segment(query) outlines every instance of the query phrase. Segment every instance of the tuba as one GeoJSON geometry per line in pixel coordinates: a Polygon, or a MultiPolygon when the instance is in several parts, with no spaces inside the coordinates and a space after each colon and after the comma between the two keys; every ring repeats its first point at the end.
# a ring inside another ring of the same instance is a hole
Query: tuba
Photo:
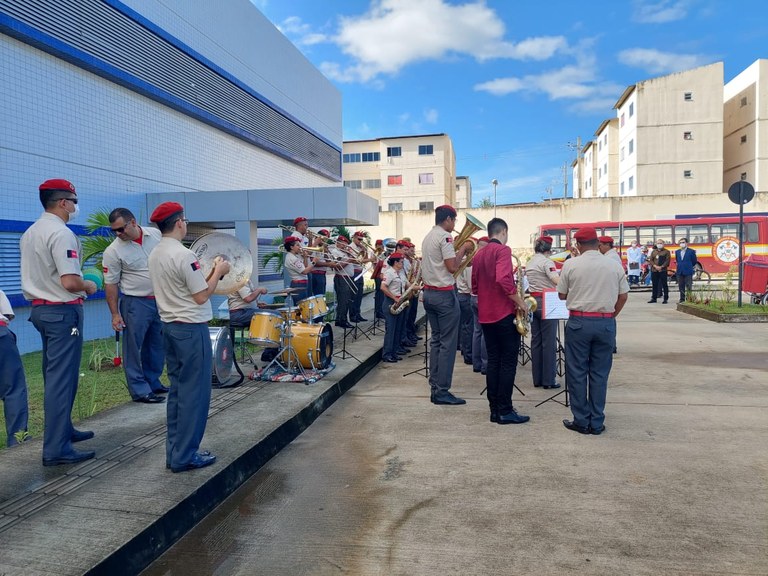
{"type": "Polygon", "coordinates": [[[462,273],[472,260],[477,250],[477,240],[471,237],[477,230],[486,230],[486,226],[475,217],[467,212],[465,224],[461,231],[454,241],[455,250],[458,252],[465,242],[471,242],[471,247],[467,252],[464,258],[453,275],[456,279],[462,273]]]}
{"type": "Polygon", "coordinates": [[[525,296],[525,291],[523,279],[524,271],[520,261],[518,257],[512,254],[512,258],[516,263],[517,267],[516,278],[517,293],[520,298],[530,306],[527,312],[523,309],[518,308],[516,312],[516,317],[514,323],[519,334],[524,338],[529,334],[533,314],[537,308],[537,301],[531,296],[525,296]]]}

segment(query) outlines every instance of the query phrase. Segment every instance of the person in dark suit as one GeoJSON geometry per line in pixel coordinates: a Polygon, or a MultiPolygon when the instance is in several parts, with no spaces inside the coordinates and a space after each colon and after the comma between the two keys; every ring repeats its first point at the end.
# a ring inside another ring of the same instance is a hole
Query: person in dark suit
{"type": "Polygon", "coordinates": [[[684,302],[686,293],[692,289],[693,277],[695,273],[695,267],[698,262],[695,250],[688,248],[688,238],[682,238],[679,242],[680,248],[675,251],[676,273],[680,296],[679,302],[684,302]]]}

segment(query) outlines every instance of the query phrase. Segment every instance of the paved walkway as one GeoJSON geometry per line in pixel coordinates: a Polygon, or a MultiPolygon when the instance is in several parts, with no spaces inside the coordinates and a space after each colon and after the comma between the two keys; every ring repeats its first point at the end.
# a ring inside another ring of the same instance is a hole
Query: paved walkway
{"type": "MultiPolygon", "coordinates": [[[[40,446],[33,443],[0,454],[0,574],[132,573],[151,562],[306,427],[371,368],[363,381],[287,451],[264,468],[263,474],[293,451],[315,466],[317,477],[365,478],[367,490],[350,492],[346,499],[328,495],[328,502],[285,511],[262,539],[254,539],[249,553],[270,573],[329,573],[382,574],[552,574],[573,571],[595,574],[768,574],[768,397],[768,340],[765,325],[718,325],[677,312],[672,305],[646,304],[647,294],[633,294],[619,321],[619,352],[612,371],[605,435],[585,437],[565,430],[559,422],[570,412],[553,401],[534,408],[550,392],[531,388],[529,364],[519,368],[518,383],[527,396],[514,396],[517,409],[532,416],[531,424],[504,427],[488,424],[481,377],[457,362],[454,388],[470,401],[466,407],[439,407],[429,404],[426,380],[418,374],[403,378],[407,365],[376,365],[382,336],[357,341],[349,348],[363,363],[337,359],[337,370],[315,385],[251,383],[236,389],[216,391],[203,447],[220,456],[216,466],[183,474],[172,474],[164,468],[164,406],[128,405],[92,418],[88,427],[96,431],[97,460],[64,469],[44,469],[40,463],[40,446]],[[282,572],[276,569],[287,558],[291,532],[280,533],[290,516],[314,527],[308,545],[290,547],[292,569],[282,572]],[[339,467],[323,466],[322,432],[336,426],[345,432],[332,438],[339,467]],[[326,505],[340,510],[332,516],[335,533],[314,522],[326,505]],[[371,513],[357,509],[368,501],[371,513]]],[[[421,358],[409,360],[413,369],[420,368],[421,358]]]]}

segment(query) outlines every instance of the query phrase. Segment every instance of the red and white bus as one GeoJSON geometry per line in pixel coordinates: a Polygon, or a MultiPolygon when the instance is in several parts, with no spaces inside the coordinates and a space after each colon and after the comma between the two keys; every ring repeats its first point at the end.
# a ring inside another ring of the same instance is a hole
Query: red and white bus
{"type": "MultiPolygon", "coordinates": [[[[712,274],[724,274],[733,266],[738,266],[739,254],[739,218],[732,216],[701,216],[703,217],[657,220],[607,221],[567,224],[549,224],[540,226],[536,236],[549,236],[553,238],[553,253],[568,251],[572,244],[573,235],[579,228],[592,227],[596,229],[598,236],[605,235],[614,237],[615,247],[626,261],[625,251],[632,240],[638,241],[641,246],[652,244],[658,239],[664,240],[667,248],[674,254],[681,238],[687,238],[689,247],[695,250],[703,269],[712,274]]],[[[751,255],[768,256],[768,216],[744,215],[743,245],[744,257],[751,255]]]]}

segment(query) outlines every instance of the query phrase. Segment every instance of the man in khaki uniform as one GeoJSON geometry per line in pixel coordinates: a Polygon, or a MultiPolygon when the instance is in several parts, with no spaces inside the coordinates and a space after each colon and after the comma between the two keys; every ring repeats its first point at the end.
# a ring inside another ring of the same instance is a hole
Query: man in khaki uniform
{"type": "Polygon", "coordinates": [[[96,284],[89,280],[83,280],[80,262],[80,241],[66,225],[79,215],[78,198],[73,184],[63,179],[50,179],[39,186],[39,199],[45,210],[39,219],[23,234],[20,243],[22,293],[32,304],[31,321],[41,335],[43,351],[44,408],[43,465],[48,466],[76,463],[95,457],[95,451],[76,451],[71,443],[93,438],[93,431],[77,431],[72,424],[71,413],[77,391],[83,340],[83,300],[97,290],[96,284]]]}
{"type": "Polygon", "coordinates": [[[580,256],[568,260],[564,263],[557,286],[560,300],[565,300],[570,314],[566,327],[565,343],[566,365],[566,383],[571,400],[572,421],[564,420],[563,424],[567,429],[581,433],[599,435],[604,431],[604,412],[609,374],[612,366],[612,357],[616,342],[616,318],[627,301],[629,287],[623,268],[615,260],[603,257],[598,250],[598,238],[594,228],[581,228],[576,232],[575,237],[580,256]]]}
{"type": "Polygon", "coordinates": [[[137,224],[134,216],[127,208],[116,208],[108,215],[111,229],[116,238],[105,250],[103,256],[103,268],[106,298],[112,317],[112,328],[118,332],[123,331],[123,362],[128,390],[134,402],[147,403],[160,403],[164,401],[163,394],[169,390],[158,380],[163,371],[164,361],[161,325],[149,272],[148,263],[149,255],[161,240],[161,233],[156,228],[142,227],[137,224]],[[118,303],[118,287],[121,295],[118,303]]]}
{"type": "Polygon", "coordinates": [[[166,466],[175,473],[204,467],[215,463],[216,457],[208,452],[198,451],[206,426],[211,394],[212,349],[207,322],[213,317],[209,299],[216,287],[220,278],[229,272],[230,264],[223,260],[217,262],[209,278],[203,276],[201,266],[193,252],[182,245],[181,240],[187,235],[187,222],[183,217],[183,206],[174,202],[164,202],[153,211],[149,221],[157,224],[162,234],[162,240],[149,256],[149,271],[163,328],[163,336],[168,374],[171,384],[167,405],[166,466]]]}

